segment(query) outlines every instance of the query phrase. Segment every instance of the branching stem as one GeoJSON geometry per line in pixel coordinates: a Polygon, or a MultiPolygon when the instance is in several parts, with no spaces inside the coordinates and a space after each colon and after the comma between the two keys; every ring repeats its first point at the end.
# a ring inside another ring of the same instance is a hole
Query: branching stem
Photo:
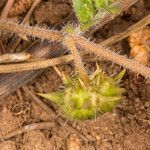
{"type": "MultiPolygon", "coordinates": [[[[102,46],[99,46],[95,44],[80,36],[72,36],[71,38],[75,43],[76,44],[89,52],[91,52],[107,60],[111,61],[129,69],[139,74],[139,73],[146,77],[150,77],[150,68],[144,66],[138,63],[118,54],[112,52],[102,47],[103,46],[105,47],[106,45],[111,44],[115,42],[117,38],[121,39],[127,37],[131,32],[136,31],[150,23],[150,14],[147,16],[136,24],[136,25],[129,28],[128,32],[122,34],[121,36],[117,37],[117,36],[114,38],[103,42],[102,46]]],[[[61,32],[50,30],[43,29],[31,27],[28,26],[28,27],[16,24],[11,22],[3,21],[0,20],[0,29],[5,30],[11,32],[15,32],[21,34],[35,36],[43,39],[52,40],[60,42],[63,42],[64,37],[68,37],[65,35],[61,32]]],[[[33,62],[21,64],[4,65],[0,65],[0,73],[4,73],[15,72],[39,69],[59,64],[61,62],[67,62],[73,59],[73,55],[69,55],[67,59],[67,56],[64,56],[58,59],[58,58],[53,59],[49,60],[42,60],[38,62],[33,62]]],[[[69,40],[68,45],[70,43],[69,50],[71,47],[75,48],[72,41],[71,40],[71,44],[69,40]]]]}
{"type": "Polygon", "coordinates": [[[120,65],[137,73],[138,75],[139,73],[146,77],[150,77],[150,68],[146,67],[141,64],[138,63],[138,62],[128,59],[125,57],[111,51],[103,48],[104,47],[101,47],[93,43],[82,37],[75,37],[74,40],[75,43],[79,46],[86,50],[95,54],[103,58],[112,62],[120,65]]]}
{"type": "Polygon", "coordinates": [[[89,83],[90,81],[89,77],[88,76],[81,60],[80,54],[79,53],[71,36],[66,36],[65,39],[65,43],[68,48],[71,52],[74,58],[75,65],[77,72],[82,80],[85,82],[83,83],[89,83]]]}
{"type": "Polygon", "coordinates": [[[26,35],[40,38],[41,39],[46,39],[52,41],[62,42],[63,37],[64,37],[62,32],[59,32],[54,30],[50,30],[42,28],[37,27],[33,27],[25,25],[20,25],[16,23],[10,22],[12,21],[0,20],[0,30],[2,30],[12,33],[16,33],[22,35],[26,35]]]}

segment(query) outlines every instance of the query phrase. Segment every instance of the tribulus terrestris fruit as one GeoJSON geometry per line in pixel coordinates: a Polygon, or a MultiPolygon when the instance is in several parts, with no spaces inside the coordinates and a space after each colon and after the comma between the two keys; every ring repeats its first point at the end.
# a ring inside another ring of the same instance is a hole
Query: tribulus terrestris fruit
{"type": "Polygon", "coordinates": [[[90,77],[90,81],[91,81],[89,85],[85,85],[82,80],[78,77],[71,77],[64,75],[63,76],[64,89],[62,91],[58,91],[53,93],[45,94],[37,94],[39,95],[54,102],[58,105],[59,105],[62,110],[62,111],[67,117],[68,118],[72,120],[81,120],[90,119],[95,117],[101,114],[112,111],[122,97],[122,93],[124,92],[124,89],[119,87],[119,83],[125,71],[124,70],[115,78],[109,77],[103,72],[98,68],[90,77]]]}

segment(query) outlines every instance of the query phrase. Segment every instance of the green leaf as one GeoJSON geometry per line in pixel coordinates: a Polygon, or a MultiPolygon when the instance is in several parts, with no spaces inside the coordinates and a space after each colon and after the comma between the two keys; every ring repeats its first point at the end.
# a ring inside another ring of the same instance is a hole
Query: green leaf
{"type": "Polygon", "coordinates": [[[94,5],[93,0],[75,0],[71,1],[73,2],[74,11],[75,11],[77,17],[81,24],[85,24],[89,22],[94,15],[95,15],[96,11],[94,7],[94,5]]]}

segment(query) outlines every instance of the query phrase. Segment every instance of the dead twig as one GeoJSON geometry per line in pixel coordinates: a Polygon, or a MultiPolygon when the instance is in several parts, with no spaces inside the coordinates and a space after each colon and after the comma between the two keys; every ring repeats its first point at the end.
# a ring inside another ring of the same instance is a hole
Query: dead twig
{"type": "MultiPolygon", "coordinates": [[[[93,43],[82,37],[77,37],[79,38],[74,38],[74,42],[84,49],[88,50],[89,54],[91,52],[105,59],[106,60],[108,60],[118,64],[139,74],[139,73],[144,76],[146,77],[150,77],[150,68],[149,68],[138,63],[123,56],[117,54],[101,47],[93,43]]],[[[21,64],[16,64],[0,65],[0,73],[21,72],[19,71],[22,71],[35,70],[48,67],[50,66],[54,66],[60,64],[65,63],[74,59],[74,56],[72,55],[67,55],[58,58],[43,60],[38,61],[34,62],[25,63],[21,64]]]]}
{"type": "Polygon", "coordinates": [[[10,138],[18,135],[21,134],[31,131],[36,130],[46,129],[50,129],[54,127],[55,127],[55,123],[53,122],[42,122],[40,123],[36,123],[24,126],[13,131],[12,131],[3,137],[3,140],[6,140],[10,138]]]}
{"type": "Polygon", "coordinates": [[[66,56],[63,56],[58,58],[41,60],[36,60],[34,63],[32,59],[32,62],[23,63],[19,64],[14,64],[0,65],[0,73],[8,73],[24,71],[35,70],[50,67],[48,66],[53,66],[57,65],[61,63],[65,63],[69,61],[73,60],[74,56],[73,58],[73,54],[72,56],[71,54],[69,58],[66,54],[66,56]]]}
{"type": "Polygon", "coordinates": [[[4,8],[0,16],[0,19],[6,19],[9,14],[10,10],[10,9],[12,6],[14,2],[14,0],[8,0],[7,3],[4,8]]]}
{"type": "Polygon", "coordinates": [[[8,54],[4,54],[0,55],[0,64],[3,63],[10,63],[23,62],[30,58],[32,56],[30,54],[26,53],[10,53],[8,54]]]}
{"type": "Polygon", "coordinates": [[[3,44],[0,38],[0,48],[1,52],[0,53],[3,53],[1,54],[5,53],[4,45],[3,44]]]}
{"type": "Polygon", "coordinates": [[[133,33],[138,31],[142,29],[147,25],[150,23],[150,15],[148,16],[147,16],[142,19],[128,28],[123,32],[117,34],[107,39],[103,42],[97,43],[101,46],[102,46],[106,47],[124,39],[131,35],[133,33]]]}
{"type": "Polygon", "coordinates": [[[16,89],[16,95],[17,95],[20,102],[24,101],[23,100],[23,96],[19,88],[17,91],[16,89]]]}
{"type": "Polygon", "coordinates": [[[24,18],[22,23],[29,23],[30,18],[35,8],[41,1],[42,0],[35,0],[31,7],[24,18]]]}

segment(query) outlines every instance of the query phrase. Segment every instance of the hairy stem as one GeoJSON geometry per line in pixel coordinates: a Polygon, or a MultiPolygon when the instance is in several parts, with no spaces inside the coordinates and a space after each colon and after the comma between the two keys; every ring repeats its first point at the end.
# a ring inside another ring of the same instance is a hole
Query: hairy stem
{"type": "MultiPolygon", "coordinates": [[[[120,55],[113,53],[112,52],[101,47],[81,37],[74,37],[76,36],[72,37],[75,43],[89,52],[92,52],[105,59],[113,62],[123,66],[137,73],[139,73],[146,77],[150,77],[150,70],[149,68],[135,62],[120,55]]],[[[17,24],[5,21],[0,21],[0,29],[6,30],[12,32],[18,32],[21,34],[31,35],[44,39],[60,41],[63,41],[63,37],[64,37],[62,33],[57,31],[45,30],[39,28],[29,27],[22,26],[17,24]]],[[[71,54],[68,59],[67,56],[65,56],[60,59],[54,58],[56,59],[50,60],[45,60],[37,62],[26,63],[22,64],[8,65],[1,65],[0,68],[0,72],[2,73],[15,72],[31,70],[32,69],[33,70],[43,68],[50,66],[56,65],[60,63],[60,60],[62,60],[62,62],[66,62],[72,60],[73,58],[71,54]]],[[[130,29],[129,27],[129,32],[123,34],[123,38],[122,36],[118,37],[121,39],[127,37],[131,32],[136,31],[137,31],[138,27],[142,28],[144,23],[144,25],[146,25],[150,23],[150,15],[146,16],[146,17],[136,24],[136,30],[135,29],[133,25],[130,29]]],[[[112,38],[114,39],[108,40],[103,42],[102,46],[114,43],[116,40],[117,42],[116,38],[112,38]]]]}
{"type": "MultiPolygon", "coordinates": [[[[13,72],[26,71],[40,69],[64,63],[71,61],[74,58],[73,55],[68,55],[66,56],[60,57],[52,59],[44,60],[33,60],[32,62],[28,63],[19,64],[5,65],[0,65],[0,73],[8,73],[13,72]]],[[[150,23],[150,15],[147,16],[135,24],[129,27],[125,32],[121,33],[118,35],[113,36],[104,41],[99,44],[99,46],[105,47],[106,47],[127,37],[132,33],[139,30],[145,26],[150,23]]],[[[112,51],[108,51],[111,56],[112,54],[114,58],[114,54],[116,55],[116,60],[117,58],[117,56],[122,58],[126,60],[126,62],[130,62],[131,66],[133,64],[133,62],[137,69],[139,65],[139,70],[136,70],[137,73],[140,73],[145,76],[145,73],[141,73],[140,71],[141,67],[144,68],[141,70],[145,70],[142,72],[147,72],[145,71],[150,69],[148,68],[136,63],[137,62],[131,61],[131,60],[117,54],[111,52],[112,51]]],[[[81,51],[80,53],[81,57],[86,54],[90,52],[88,51],[81,51]]],[[[119,62],[118,60],[118,64],[123,65],[119,62]]],[[[106,55],[106,59],[110,60],[110,58],[108,59],[106,55]]],[[[101,58],[104,55],[100,55],[101,58]]],[[[78,44],[82,43],[79,41],[78,41],[79,42],[78,44]]],[[[89,43],[89,41],[85,41],[88,43],[89,43]]],[[[132,67],[129,68],[130,69],[132,70],[132,67]]],[[[127,65],[126,68],[127,68],[129,67],[127,65]]],[[[135,70],[134,68],[133,72],[135,70]]],[[[98,47],[100,48],[102,47],[98,47]]],[[[94,46],[95,48],[95,45],[94,46]]],[[[146,75],[147,77],[147,74],[146,75]]]]}
{"type": "Polygon", "coordinates": [[[132,60],[128,59],[125,57],[115,53],[109,50],[105,49],[102,47],[100,47],[100,46],[93,43],[82,37],[72,37],[74,38],[74,42],[79,46],[84,49],[97,55],[101,57],[114,63],[118,64],[139,74],[139,73],[144,76],[146,77],[150,77],[150,68],[143,66],[143,65],[136,62],[132,60]]]}
{"type": "MultiPolygon", "coordinates": [[[[10,46],[12,47],[8,46],[8,51],[14,52],[16,48],[17,48],[20,43],[22,39],[22,38],[26,38],[27,40],[27,38],[24,34],[23,36],[21,35],[17,36],[13,36],[13,37],[9,45],[12,45],[10,46]]],[[[23,20],[21,23],[27,25],[29,25],[30,19],[31,16],[33,12],[36,7],[41,1],[42,0],[35,0],[34,2],[28,11],[23,20]]]]}
{"type": "Polygon", "coordinates": [[[83,64],[81,60],[81,58],[75,45],[73,40],[71,36],[66,36],[65,39],[65,43],[68,48],[71,52],[74,58],[75,65],[77,72],[82,80],[85,82],[83,83],[89,83],[89,81],[90,81],[85,69],[84,68],[83,64]]]}
{"type": "Polygon", "coordinates": [[[25,25],[20,25],[16,23],[10,22],[12,21],[0,20],[0,30],[2,30],[12,33],[16,33],[22,35],[26,35],[40,38],[41,39],[46,39],[51,41],[55,41],[62,42],[63,37],[64,37],[62,32],[60,32],[53,30],[47,30],[43,28],[36,27],[32,27],[25,25]]]}
{"type": "Polygon", "coordinates": [[[42,122],[38,123],[34,123],[29,125],[26,125],[22,127],[12,131],[5,135],[5,136],[2,138],[6,140],[17,135],[31,131],[35,130],[48,129],[53,128],[55,125],[55,123],[49,122],[42,122]]]}
{"type": "MultiPolygon", "coordinates": [[[[19,34],[22,35],[27,35],[37,37],[41,39],[45,39],[50,40],[59,41],[61,42],[63,38],[63,34],[59,32],[50,30],[42,29],[37,27],[35,28],[36,27],[31,27],[27,26],[19,25],[16,23],[12,23],[11,21],[1,20],[0,21],[0,30],[8,31],[9,32],[14,33],[14,32],[19,34]]],[[[95,26],[94,27],[95,30],[93,30],[94,32],[97,28],[96,26],[100,26],[98,25],[100,24],[105,24],[103,23],[107,20],[108,23],[108,18],[112,20],[113,18],[121,12],[121,10],[124,10],[132,5],[136,2],[138,1],[136,0],[129,0],[123,1],[125,0],[120,0],[118,5],[119,5],[120,10],[117,14],[113,15],[111,15],[108,11],[108,14],[104,15],[102,19],[101,17],[99,24],[95,26]]]]}

